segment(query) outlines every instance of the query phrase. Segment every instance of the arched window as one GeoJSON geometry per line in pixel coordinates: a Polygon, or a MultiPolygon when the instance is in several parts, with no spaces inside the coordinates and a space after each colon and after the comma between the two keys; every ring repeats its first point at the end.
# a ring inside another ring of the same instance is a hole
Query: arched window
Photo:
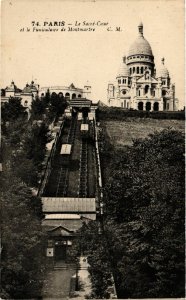
{"type": "Polygon", "coordinates": [[[72,99],[75,99],[76,98],[76,94],[74,92],[72,95],[72,99]]]}
{"type": "Polygon", "coordinates": [[[142,68],[141,66],[141,74],[143,74],[144,70],[143,66],[142,68]]]}
{"type": "Polygon", "coordinates": [[[156,102],[154,104],[154,111],[159,111],[159,104],[160,103],[156,102]]]}
{"type": "Polygon", "coordinates": [[[145,90],[145,94],[147,94],[149,90],[149,86],[147,85],[146,84],[145,88],[144,92],[145,90]]]}
{"type": "Polygon", "coordinates": [[[79,93],[78,98],[81,98],[81,94],[80,95],[79,93]]]}
{"type": "Polygon", "coordinates": [[[133,73],[135,73],[135,67],[133,67],[133,73]]]}
{"type": "Polygon", "coordinates": [[[146,111],[150,111],[151,109],[151,104],[152,103],[148,102],[146,104],[146,111]]]}
{"type": "Polygon", "coordinates": [[[130,76],[132,73],[132,69],[130,67],[130,76]]]}
{"type": "Polygon", "coordinates": [[[152,96],[155,97],[155,90],[152,90],[151,93],[152,96]]]}
{"type": "Polygon", "coordinates": [[[165,99],[163,99],[163,110],[167,110],[167,100],[165,99]]]}
{"type": "Polygon", "coordinates": [[[166,96],[167,92],[166,90],[162,90],[162,96],[166,96]]]}
{"type": "Polygon", "coordinates": [[[138,96],[140,96],[140,89],[138,92],[138,96]]]}
{"type": "Polygon", "coordinates": [[[68,93],[66,93],[65,96],[66,98],[70,98],[70,94],[68,93]]]}
{"type": "Polygon", "coordinates": [[[123,83],[124,85],[125,81],[123,78],[123,83]]]}
{"type": "Polygon", "coordinates": [[[63,97],[63,93],[61,92],[58,94],[61,99],[63,97]]]}
{"type": "Polygon", "coordinates": [[[137,67],[137,74],[139,74],[139,67],[137,67]]]}
{"type": "Polygon", "coordinates": [[[143,102],[139,102],[138,105],[138,110],[143,110],[143,102]]]}

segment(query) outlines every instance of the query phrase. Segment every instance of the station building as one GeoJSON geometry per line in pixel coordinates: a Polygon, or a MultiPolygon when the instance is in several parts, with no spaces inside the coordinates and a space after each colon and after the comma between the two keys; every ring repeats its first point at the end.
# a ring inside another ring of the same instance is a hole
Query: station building
{"type": "Polygon", "coordinates": [[[91,87],[89,83],[85,84],[83,89],[75,87],[73,83],[68,86],[55,86],[41,87],[33,82],[32,80],[30,84],[27,83],[23,90],[19,89],[14,82],[12,80],[11,84],[4,89],[4,93],[1,93],[1,103],[9,102],[7,101],[12,97],[17,98],[21,98],[21,104],[29,110],[31,106],[32,100],[36,99],[37,96],[41,97],[41,98],[45,96],[48,91],[51,94],[56,94],[69,100],[83,98],[90,99],[91,93],[91,87]]]}
{"type": "Polygon", "coordinates": [[[132,44],[129,49],[128,56],[124,56],[116,76],[116,81],[108,84],[107,97],[108,105],[111,106],[121,107],[125,109],[130,109],[152,111],[174,111],[178,110],[178,99],[175,98],[175,85],[171,83],[169,72],[165,64],[165,59],[162,57],[161,63],[161,67],[156,71],[153,52],[149,43],[145,38],[143,34],[143,25],[141,22],[138,27],[138,37],[132,44]]]}
{"type": "Polygon", "coordinates": [[[50,94],[54,93],[64,97],[69,100],[77,98],[85,98],[89,99],[91,94],[91,87],[89,83],[87,81],[87,83],[82,90],[82,88],[77,88],[73,83],[68,86],[53,86],[41,87],[39,90],[39,96],[42,97],[48,92],[50,92],[50,94]]]}
{"type": "Polygon", "coordinates": [[[1,101],[2,103],[7,102],[11,97],[14,98],[21,98],[21,104],[25,107],[29,109],[31,106],[32,100],[35,99],[38,94],[39,89],[39,85],[34,83],[32,80],[30,84],[27,83],[23,90],[19,89],[15,84],[13,80],[10,85],[6,87],[4,91],[4,95],[1,95],[1,101]]]}

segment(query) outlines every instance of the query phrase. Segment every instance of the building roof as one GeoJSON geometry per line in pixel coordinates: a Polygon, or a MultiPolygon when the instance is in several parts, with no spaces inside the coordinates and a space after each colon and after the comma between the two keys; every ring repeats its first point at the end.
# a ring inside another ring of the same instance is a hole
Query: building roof
{"type": "Polygon", "coordinates": [[[75,89],[75,87],[73,83],[71,83],[69,87],[69,89],[75,89]]]}
{"type": "Polygon", "coordinates": [[[10,85],[11,86],[6,87],[5,90],[7,92],[15,92],[19,91],[20,93],[21,90],[17,88],[17,87],[14,82],[13,80],[10,85]]]}
{"type": "Polygon", "coordinates": [[[57,213],[59,214],[49,214],[45,215],[45,220],[74,220],[78,219],[77,220],[81,218],[81,216],[77,214],[63,214],[57,213]]]}
{"type": "Polygon", "coordinates": [[[37,92],[37,89],[35,85],[33,84],[30,85],[28,84],[27,83],[23,90],[23,93],[28,93],[37,92]]]}
{"type": "Polygon", "coordinates": [[[81,131],[88,131],[88,124],[81,124],[81,131]]]}
{"type": "Polygon", "coordinates": [[[59,198],[53,197],[42,197],[43,211],[45,213],[49,212],[56,213],[95,213],[96,211],[96,203],[95,198],[67,198],[57,197],[59,198]]]}
{"type": "Polygon", "coordinates": [[[69,155],[71,152],[71,146],[72,148],[71,144],[62,144],[61,150],[60,154],[67,155],[69,155]]]}
{"type": "Polygon", "coordinates": [[[81,219],[77,220],[43,220],[42,225],[43,226],[46,228],[51,229],[56,227],[59,226],[65,227],[67,229],[74,232],[78,230],[80,227],[81,229],[82,223],[83,225],[83,220],[81,219]]]}
{"type": "Polygon", "coordinates": [[[81,88],[74,87],[74,89],[72,85],[68,86],[52,86],[42,87],[41,86],[40,91],[45,91],[47,90],[52,91],[54,90],[65,91],[63,90],[68,91],[68,90],[75,91],[81,93],[83,92],[83,89],[81,88]]]}
{"type": "Polygon", "coordinates": [[[74,98],[76,99],[72,99],[69,104],[71,107],[86,107],[90,108],[90,107],[92,103],[92,101],[85,98],[74,98]]]}
{"type": "Polygon", "coordinates": [[[153,56],[152,50],[150,45],[148,41],[144,38],[143,33],[143,25],[141,22],[138,27],[139,31],[139,34],[137,38],[132,44],[129,49],[128,57],[129,56],[133,55],[142,54],[152,56],[153,56]]]}

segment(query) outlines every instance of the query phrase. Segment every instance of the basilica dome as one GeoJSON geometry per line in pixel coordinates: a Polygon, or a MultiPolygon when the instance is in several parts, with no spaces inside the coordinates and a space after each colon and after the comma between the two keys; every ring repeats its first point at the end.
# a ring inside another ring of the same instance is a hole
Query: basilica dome
{"type": "Polygon", "coordinates": [[[132,44],[129,49],[128,57],[129,56],[133,55],[142,54],[152,56],[153,56],[152,50],[150,45],[148,41],[144,38],[143,33],[143,25],[141,22],[138,27],[139,32],[139,36],[137,38],[132,44]]]}
{"type": "Polygon", "coordinates": [[[164,64],[164,60],[166,59],[162,58],[162,63],[160,67],[159,69],[158,67],[157,73],[157,77],[156,75],[157,79],[159,77],[163,77],[164,78],[169,77],[169,73],[168,70],[164,64]]]}

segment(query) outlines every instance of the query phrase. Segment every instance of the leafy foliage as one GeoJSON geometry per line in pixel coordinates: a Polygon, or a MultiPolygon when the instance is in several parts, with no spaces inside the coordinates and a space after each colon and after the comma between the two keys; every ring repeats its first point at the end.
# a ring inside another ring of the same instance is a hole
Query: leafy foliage
{"type": "Polygon", "coordinates": [[[15,120],[21,117],[25,117],[25,119],[27,115],[25,109],[21,104],[21,99],[19,98],[12,98],[14,97],[10,98],[8,102],[4,103],[4,105],[2,107],[2,121],[6,122],[7,121],[15,120]]]}
{"type": "Polygon", "coordinates": [[[52,93],[51,97],[50,95],[49,111],[50,114],[59,116],[60,115],[62,114],[67,106],[67,103],[65,98],[61,95],[57,95],[56,93],[52,93]]]}
{"type": "Polygon", "coordinates": [[[42,280],[44,269],[43,257],[44,251],[43,243],[44,237],[41,227],[41,200],[31,195],[30,189],[10,172],[6,172],[6,175],[2,174],[1,179],[1,217],[2,243],[3,247],[2,254],[1,284],[4,291],[13,299],[25,299],[36,298],[41,294],[42,280]]]}
{"type": "Polygon", "coordinates": [[[36,97],[36,99],[32,100],[31,108],[32,116],[33,119],[37,120],[41,118],[42,114],[44,114],[45,110],[45,106],[44,103],[45,105],[44,100],[43,102],[40,98],[39,100],[39,97],[36,97]]]}
{"type": "Polygon", "coordinates": [[[153,112],[147,111],[141,111],[132,109],[128,110],[116,107],[103,107],[99,106],[99,107],[96,113],[97,113],[97,119],[100,120],[108,120],[106,119],[113,120],[124,120],[128,118],[128,117],[132,117],[137,118],[135,117],[142,118],[163,119],[168,119],[173,120],[171,119],[180,120],[185,120],[185,114],[183,110],[181,111],[168,112],[166,111],[156,111],[158,112],[152,111],[153,112]]]}
{"type": "Polygon", "coordinates": [[[153,134],[147,139],[134,141],[134,145],[124,153],[120,152],[118,161],[112,167],[114,171],[105,188],[107,213],[110,219],[114,219],[115,229],[113,235],[117,241],[123,235],[125,240],[121,243],[123,255],[119,255],[120,259],[114,258],[117,263],[116,271],[119,270],[118,279],[119,283],[118,290],[120,296],[136,298],[144,297],[183,297],[184,291],[184,248],[183,248],[184,236],[184,138],[182,134],[174,130],[165,130],[160,133],[153,134]],[[119,235],[117,238],[117,232],[119,228],[119,235]]]}
{"type": "Polygon", "coordinates": [[[2,118],[3,122],[2,131],[2,143],[3,171],[1,175],[0,191],[1,195],[1,233],[3,249],[1,255],[1,297],[5,299],[38,299],[41,295],[41,291],[45,265],[44,258],[44,250],[45,236],[42,231],[41,221],[42,217],[42,210],[41,199],[32,195],[31,189],[38,186],[39,173],[42,168],[42,163],[44,159],[46,150],[46,143],[52,139],[47,125],[43,122],[39,123],[26,120],[24,110],[19,101],[10,99],[9,103],[5,104],[2,108],[2,118]]]}
{"type": "Polygon", "coordinates": [[[33,164],[39,168],[37,169],[40,169],[42,161],[44,160],[46,149],[46,143],[50,142],[52,139],[48,126],[47,127],[43,121],[42,123],[38,125],[37,123],[31,125],[25,133],[23,137],[23,149],[25,154],[28,159],[32,159],[33,160],[33,164]]]}

